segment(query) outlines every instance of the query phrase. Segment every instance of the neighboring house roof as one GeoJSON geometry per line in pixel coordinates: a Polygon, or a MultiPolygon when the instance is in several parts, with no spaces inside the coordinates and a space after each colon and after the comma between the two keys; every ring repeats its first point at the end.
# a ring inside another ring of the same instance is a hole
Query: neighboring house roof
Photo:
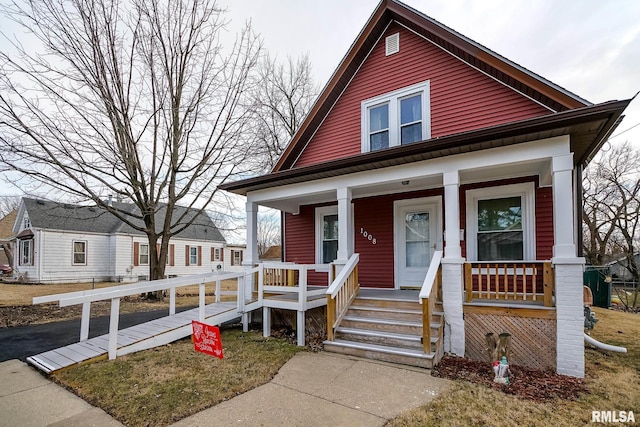
{"type": "MultiPolygon", "coordinates": [[[[84,206],[27,198],[23,198],[23,205],[29,217],[32,228],[81,232],[92,232],[106,234],[120,233],[125,234],[143,235],[145,234],[124,223],[112,214],[105,210],[94,206],[84,206]]],[[[176,219],[185,212],[185,223],[196,215],[198,216],[191,225],[179,233],[175,237],[192,240],[201,240],[225,242],[224,238],[214,224],[210,217],[205,213],[199,215],[197,210],[180,207],[176,207],[173,214],[176,219]]],[[[134,214],[139,211],[135,205],[115,202],[112,204],[120,210],[134,214]]],[[[162,206],[157,213],[156,219],[158,224],[162,224],[165,216],[166,206],[162,206]]],[[[142,225],[142,219],[132,218],[132,222],[142,225]]]]}
{"type": "Polygon", "coordinates": [[[14,235],[13,231],[13,227],[17,214],[17,208],[0,219],[0,240],[8,240],[14,235]]]}
{"type": "Polygon", "coordinates": [[[308,115],[274,167],[273,172],[284,170],[292,167],[310,138],[314,134],[366,59],[391,22],[395,22],[428,39],[434,44],[475,68],[556,112],[590,106],[589,102],[498,54],[418,11],[396,0],[382,0],[356,39],[321,93],[308,115]]]}
{"type": "Polygon", "coordinates": [[[279,245],[273,245],[275,246],[270,246],[267,250],[260,258],[263,259],[275,259],[279,260],[282,259],[282,255],[281,246],[279,245]]]}

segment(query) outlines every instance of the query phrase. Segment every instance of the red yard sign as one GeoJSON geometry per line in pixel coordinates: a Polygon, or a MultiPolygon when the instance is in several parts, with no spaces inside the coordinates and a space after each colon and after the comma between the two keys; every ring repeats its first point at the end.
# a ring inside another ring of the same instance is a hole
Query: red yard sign
{"type": "Polygon", "coordinates": [[[196,351],[211,355],[223,359],[223,353],[219,327],[211,325],[193,320],[192,324],[194,348],[196,351]]]}

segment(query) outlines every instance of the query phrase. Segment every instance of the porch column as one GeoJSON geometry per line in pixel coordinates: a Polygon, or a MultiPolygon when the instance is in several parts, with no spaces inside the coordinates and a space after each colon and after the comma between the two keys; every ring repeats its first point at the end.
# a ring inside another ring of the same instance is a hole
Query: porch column
{"type": "Polygon", "coordinates": [[[352,236],[353,232],[352,195],[351,188],[337,188],[338,210],[338,247],[336,264],[344,265],[354,252],[353,240],[352,236]]]}
{"type": "Polygon", "coordinates": [[[257,236],[257,223],[258,205],[254,202],[246,202],[246,243],[247,247],[246,252],[246,257],[243,261],[243,265],[251,268],[258,263],[257,236]]]}
{"type": "Polygon", "coordinates": [[[577,257],[575,238],[575,209],[580,208],[573,205],[573,154],[553,157],[552,162],[553,206],[554,232],[553,262],[555,274],[556,332],[557,373],[582,378],[584,374],[584,338],[583,285],[584,258],[577,257]]]}
{"type": "Polygon", "coordinates": [[[463,287],[464,283],[463,270],[464,260],[461,255],[460,238],[459,176],[458,171],[443,173],[445,217],[445,238],[444,257],[442,261],[442,287],[443,307],[445,315],[444,350],[459,356],[464,356],[465,350],[465,335],[463,313],[463,287]]]}
{"type": "MultiPolygon", "coordinates": [[[[257,247],[257,222],[258,206],[256,202],[246,202],[246,256],[242,263],[245,270],[251,269],[259,262],[257,247]]],[[[250,301],[252,297],[252,290],[257,288],[254,275],[249,275],[244,277],[244,287],[243,285],[244,300],[241,305],[242,317],[243,331],[248,331],[248,326],[251,321],[251,312],[244,312],[244,303],[250,301]]]]}

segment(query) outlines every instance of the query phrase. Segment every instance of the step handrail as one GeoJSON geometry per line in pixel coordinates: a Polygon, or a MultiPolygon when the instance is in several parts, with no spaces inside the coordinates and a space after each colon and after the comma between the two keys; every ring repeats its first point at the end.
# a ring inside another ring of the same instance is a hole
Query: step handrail
{"type": "MultiPolygon", "coordinates": [[[[435,251],[432,257],[429,267],[419,294],[419,301],[422,307],[423,334],[422,332],[423,350],[426,354],[431,352],[431,321],[435,306],[435,302],[441,283],[441,267],[442,251],[435,251]]],[[[438,341],[436,347],[442,344],[438,341]]],[[[439,337],[441,333],[439,330],[439,337]]]]}
{"type": "Polygon", "coordinates": [[[327,334],[328,340],[333,341],[335,328],[339,324],[351,303],[357,294],[359,289],[358,274],[359,253],[354,253],[336,276],[326,292],[327,298],[327,334]]]}

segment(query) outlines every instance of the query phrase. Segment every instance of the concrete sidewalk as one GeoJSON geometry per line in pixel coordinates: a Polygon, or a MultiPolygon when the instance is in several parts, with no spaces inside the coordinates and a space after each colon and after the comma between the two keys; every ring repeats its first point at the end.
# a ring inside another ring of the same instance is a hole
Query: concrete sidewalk
{"type": "MultiPolygon", "coordinates": [[[[265,425],[322,426],[379,426],[403,412],[427,403],[448,387],[449,381],[432,377],[428,370],[384,363],[330,353],[304,353],[298,354],[285,364],[271,382],[178,422],[174,426],[224,426],[231,425],[250,426],[265,425]]],[[[0,426],[118,426],[122,425],[100,409],[94,407],[47,379],[33,368],[16,359],[0,363],[0,426]]]]}
{"type": "Polygon", "coordinates": [[[178,422],[173,426],[225,426],[229,425],[252,426],[286,425],[291,426],[380,426],[401,413],[427,403],[451,385],[449,381],[432,377],[429,370],[385,363],[330,353],[300,353],[285,364],[271,382],[178,422]]]}
{"type": "Polygon", "coordinates": [[[11,360],[0,363],[0,381],[2,385],[0,389],[0,427],[53,426],[67,427],[82,426],[123,426],[102,410],[94,407],[83,400],[47,379],[33,368],[18,360],[11,360]]]}

